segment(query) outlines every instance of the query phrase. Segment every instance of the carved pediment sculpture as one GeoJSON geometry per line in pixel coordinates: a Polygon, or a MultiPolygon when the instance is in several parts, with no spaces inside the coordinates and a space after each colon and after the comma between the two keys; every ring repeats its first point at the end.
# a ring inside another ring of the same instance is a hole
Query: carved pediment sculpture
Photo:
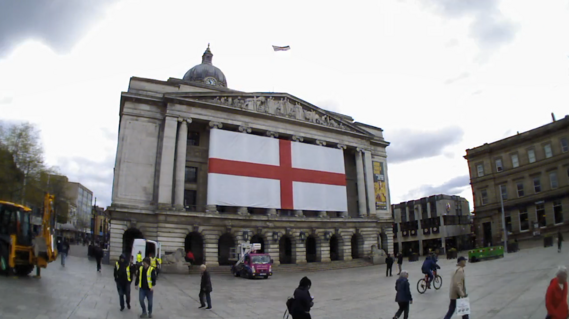
{"type": "Polygon", "coordinates": [[[170,94],[167,96],[177,97],[225,106],[255,112],[268,114],[312,123],[352,132],[367,133],[348,122],[344,122],[340,119],[322,110],[303,101],[296,99],[290,95],[282,94],[258,93],[217,93],[213,95],[205,93],[179,93],[175,94],[170,94]]]}

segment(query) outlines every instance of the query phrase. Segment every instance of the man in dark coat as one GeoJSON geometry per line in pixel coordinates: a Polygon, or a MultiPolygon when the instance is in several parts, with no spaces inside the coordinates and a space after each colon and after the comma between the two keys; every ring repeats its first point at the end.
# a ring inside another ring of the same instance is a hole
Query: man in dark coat
{"type": "Polygon", "coordinates": [[[120,311],[124,311],[124,298],[126,294],[126,302],[128,309],[131,309],[130,302],[130,285],[133,277],[133,273],[130,264],[126,261],[124,253],[122,254],[119,260],[116,264],[114,270],[114,276],[119,296],[120,306],[120,311]]]}
{"type": "Polygon", "coordinates": [[[94,249],[94,253],[97,265],[97,272],[101,272],[101,262],[104,253],[99,244],[97,244],[94,249]]]}
{"type": "Polygon", "coordinates": [[[70,248],[69,242],[68,242],[67,238],[64,238],[62,244],[61,243],[61,248],[59,252],[61,256],[61,266],[64,267],[65,267],[65,262],[69,252],[70,248]]]}
{"type": "Polygon", "coordinates": [[[387,256],[385,260],[386,264],[386,276],[392,276],[392,268],[394,261],[393,257],[389,254],[387,254],[387,256]]]}
{"type": "Polygon", "coordinates": [[[400,275],[402,270],[403,257],[402,253],[399,253],[397,258],[398,270],[398,274],[396,275],[400,275]]]}
{"type": "Polygon", "coordinates": [[[413,299],[412,298],[409,281],[408,280],[408,275],[407,271],[402,271],[399,278],[396,282],[395,286],[396,292],[397,290],[395,301],[399,304],[399,308],[394,317],[394,319],[398,319],[404,312],[404,319],[408,319],[409,311],[409,305],[412,304],[413,299]]]}
{"type": "Polygon", "coordinates": [[[427,256],[426,259],[423,264],[421,269],[423,274],[429,275],[428,276],[429,280],[427,284],[427,288],[430,289],[430,286],[434,278],[433,270],[440,269],[440,268],[432,258],[431,256],[427,256]]]}
{"type": "Polygon", "coordinates": [[[310,294],[311,281],[307,277],[303,277],[300,281],[299,286],[294,292],[294,300],[292,308],[291,313],[293,319],[311,319],[310,310],[313,305],[313,298],[310,294]]]}
{"type": "Polygon", "coordinates": [[[212,309],[211,299],[210,294],[212,291],[212,287],[210,275],[205,264],[200,266],[200,268],[202,275],[201,280],[199,297],[200,301],[201,304],[199,308],[203,308],[205,307],[204,298],[204,296],[207,302],[207,308],[205,309],[212,309]]]}

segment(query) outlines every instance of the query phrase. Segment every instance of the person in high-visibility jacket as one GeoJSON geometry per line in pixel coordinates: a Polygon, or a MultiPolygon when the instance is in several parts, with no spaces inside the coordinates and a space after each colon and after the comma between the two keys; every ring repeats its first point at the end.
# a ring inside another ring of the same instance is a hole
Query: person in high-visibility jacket
{"type": "Polygon", "coordinates": [[[132,280],[133,274],[131,274],[131,268],[128,261],[127,262],[123,253],[117,263],[116,261],[114,272],[114,276],[119,296],[121,311],[125,310],[124,309],[124,298],[126,294],[126,303],[129,310],[131,308],[130,303],[130,283],[132,280]]]}
{"type": "Polygon", "coordinates": [[[139,268],[138,273],[136,285],[136,289],[139,290],[139,299],[141,307],[143,312],[140,318],[152,318],[153,297],[154,287],[156,284],[156,272],[154,268],[150,264],[150,258],[145,258],[142,263],[143,265],[139,268]],[[145,297],[148,301],[148,312],[147,314],[145,303],[145,297]]]}
{"type": "Polygon", "coordinates": [[[137,263],[140,264],[142,263],[143,259],[141,252],[140,250],[137,255],[137,263]]]}

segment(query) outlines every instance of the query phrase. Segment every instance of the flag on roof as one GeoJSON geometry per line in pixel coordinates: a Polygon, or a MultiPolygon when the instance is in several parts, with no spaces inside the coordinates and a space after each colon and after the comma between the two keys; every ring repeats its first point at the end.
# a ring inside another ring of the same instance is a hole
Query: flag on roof
{"type": "Polygon", "coordinates": [[[273,46],[274,51],[286,51],[290,50],[290,46],[277,46],[273,45],[272,48],[273,46]]]}

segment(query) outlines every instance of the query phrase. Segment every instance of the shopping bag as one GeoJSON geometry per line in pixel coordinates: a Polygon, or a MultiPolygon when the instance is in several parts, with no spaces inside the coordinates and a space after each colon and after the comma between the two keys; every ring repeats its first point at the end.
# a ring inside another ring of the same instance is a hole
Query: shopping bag
{"type": "Polygon", "coordinates": [[[470,307],[469,298],[460,298],[462,299],[457,299],[457,303],[456,312],[457,316],[470,315],[470,307]]]}

